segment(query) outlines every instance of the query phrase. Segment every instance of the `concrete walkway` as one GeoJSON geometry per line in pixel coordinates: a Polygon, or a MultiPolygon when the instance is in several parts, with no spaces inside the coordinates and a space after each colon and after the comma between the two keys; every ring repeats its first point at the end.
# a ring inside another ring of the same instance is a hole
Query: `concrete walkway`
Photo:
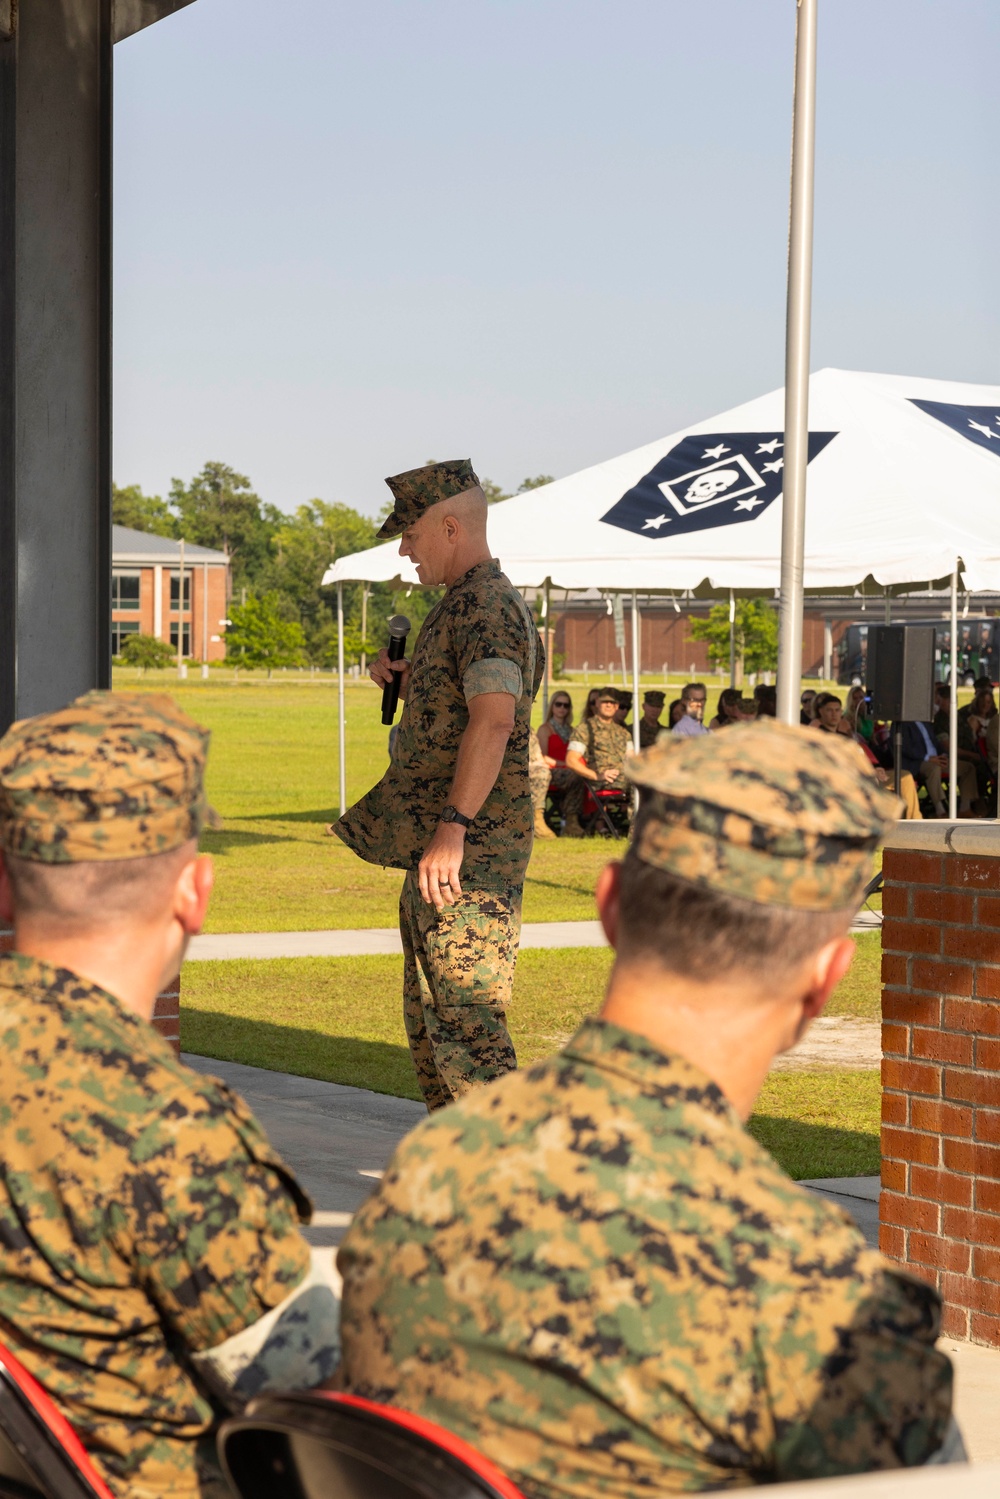
{"type": "MultiPolygon", "coordinates": [[[[272,959],[402,954],[401,942],[397,928],[372,928],[294,932],[208,934],[192,938],[186,961],[246,959],[272,959]]],[[[521,930],[521,948],[605,947],[606,943],[599,921],[576,921],[525,923],[521,930]]],[[[851,931],[869,930],[881,924],[880,912],[861,911],[851,931]]]]}

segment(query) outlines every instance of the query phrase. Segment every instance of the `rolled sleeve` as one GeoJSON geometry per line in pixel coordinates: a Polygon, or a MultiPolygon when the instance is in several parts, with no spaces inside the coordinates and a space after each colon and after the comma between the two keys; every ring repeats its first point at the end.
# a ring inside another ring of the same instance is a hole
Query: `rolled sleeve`
{"type": "Polygon", "coordinates": [[[472,662],[463,673],[462,682],[466,702],[477,696],[490,693],[505,693],[511,695],[516,702],[522,696],[524,688],[522,671],[515,661],[490,657],[472,662]]]}

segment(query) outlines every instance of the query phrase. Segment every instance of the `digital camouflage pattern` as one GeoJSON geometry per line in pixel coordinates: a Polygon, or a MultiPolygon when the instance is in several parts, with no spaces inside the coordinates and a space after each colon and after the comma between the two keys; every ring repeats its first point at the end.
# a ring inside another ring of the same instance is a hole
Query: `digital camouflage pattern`
{"type": "Polygon", "coordinates": [[[762,904],[818,911],[846,909],[858,901],[872,870],[872,854],[902,805],[897,798],[883,791],[858,747],[842,737],[791,727],[768,718],[726,727],[726,732],[687,739],[671,737],[627,762],[629,780],[641,788],[640,818],[632,848],[640,859],[690,882],[762,904]]]}
{"type": "Polygon", "coordinates": [[[657,722],[651,723],[647,721],[645,717],[640,717],[639,725],[640,750],[651,748],[656,742],[663,729],[663,725],[657,722]]]}
{"type": "Polygon", "coordinates": [[[418,1081],[429,1111],[445,1106],[477,1085],[492,1081],[517,1067],[516,1054],[507,1029],[506,1014],[511,995],[520,931],[520,889],[512,893],[471,891],[464,886],[462,897],[440,911],[421,898],[416,873],[406,875],[400,897],[400,925],[404,954],[404,1022],[418,1081]]]}
{"type": "Polygon", "coordinates": [[[352,1393],[397,1404],[447,1428],[482,1451],[532,1499],[594,1499],[745,1486],[923,1463],[940,1445],[951,1415],[950,1360],[934,1348],[941,1308],[937,1293],[868,1249],[849,1216],[794,1184],[746,1131],[715,1083],[685,1061],[606,1021],[587,1020],[562,1054],[470,1095],[417,1128],[400,1146],[378,1190],[357,1215],[337,1257],[343,1280],[341,1384],[352,1393]]]}
{"type": "Polygon", "coordinates": [[[65,1412],[115,1493],[133,1499],[209,1495],[222,1480],[212,1467],[211,1431],[218,1415],[187,1358],[222,1344],[284,1301],[310,1270],[310,1253],[297,1225],[311,1213],[308,1199],[241,1099],[219,1081],[190,1072],[154,1028],[99,988],[67,971],[12,952],[0,958],[0,1336],[65,1412]]]}
{"type": "Polygon", "coordinates": [[[393,495],[394,508],[377,533],[377,539],[390,539],[400,534],[417,520],[433,505],[452,498],[480,484],[469,459],[460,459],[431,464],[390,477],[385,480],[393,495]]]}
{"type": "Polygon", "coordinates": [[[612,782],[605,781],[606,773],[612,769],[620,770],[632,750],[632,736],[626,728],[613,720],[604,720],[596,714],[592,717],[584,720],[571,731],[568,748],[582,753],[588,768],[595,770],[600,778],[600,782],[592,783],[575,774],[563,798],[563,816],[571,824],[578,823],[583,807],[588,786],[612,785],[618,790],[627,784],[620,775],[612,782]]]}
{"type": "Polygon", "coordinates": [[[535,811],[543,811],[552,777],[551,768],[547,765],[536,733],[529,733],[529,778],[532,806],[535,811]]]}
{"type": "Polygon", "coordinates": [[[467,694],[521,686],[515,705],[515,722],[496,782],[467,831],[461,877],[463,888],[503,893],[519,893],[532,846],[532,810],[528,773],[528,746],[531,706],[542,676],[543,654],[540,639],[524,602],[493,559],[477,565],[455,582],[425,619],[411,657],[411,673],[391,762],[380,782],[332,826],[335,833],[362,858],[372,863],[404,869],[416,868],[437,827],[441,811],[448,802],[460,743],[469,721],[467,694]]]}
{"type": "Polygon", "coordinates": [[[24,859],[53,864],[134,858],[171,851],[197,836],[213,815],[206,801],[203,782],[209,735],[165,695],[87,692],[64,709],[14,723],[0,742],[0,847],[24,859]]]}

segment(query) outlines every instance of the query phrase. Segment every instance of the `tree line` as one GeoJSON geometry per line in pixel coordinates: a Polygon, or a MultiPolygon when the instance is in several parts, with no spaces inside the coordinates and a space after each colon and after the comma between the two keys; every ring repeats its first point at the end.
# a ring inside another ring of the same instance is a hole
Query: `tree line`
{"type": "MultiPolygon", "coordinates": [[[[249,477],[223,463],[211,461],[188,482],[173,478],[168,498],[144,493],[139,485],[113,486],[113,520],[115,524],[227,552],[231,560],[232,592],[226,634],[227,660],[253,666],[335,665],[337,653],[336,590],[322,587],[321,579],[333,560],[376,545],[376,533],[391,508],[391,499],[374,519],[345,503],[312,499],[287,514],[258,496],[249,477]]],[[[406,613],[417,626],[440,596],[440,589],[344,584],[345,661],[354,665],[384,644],[386,620],[394,613],[406,613]]],[[[500,486],[487,479],[483,484],[490,502],[510,497],[500,486]]],[[[552,481],[549,474],[523,480],[519,493],[552,481]]]]}

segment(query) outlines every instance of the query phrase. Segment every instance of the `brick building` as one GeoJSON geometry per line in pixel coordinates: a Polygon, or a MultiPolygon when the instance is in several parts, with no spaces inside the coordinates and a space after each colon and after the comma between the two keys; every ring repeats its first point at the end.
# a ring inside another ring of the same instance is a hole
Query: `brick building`
{"type": "Polygon", "coordinates": [[[184,582],[182,603],[180,574],[181,542],[114,524],[112,570],[112,655],[118,655],[129,633],[151,634],[177,648],[180,629],[184,657],[198,661],[222,660],[225,656],[224,627],[230,595],[230,560],[225,552],[185,543],[184,548],[184,582]]]}

